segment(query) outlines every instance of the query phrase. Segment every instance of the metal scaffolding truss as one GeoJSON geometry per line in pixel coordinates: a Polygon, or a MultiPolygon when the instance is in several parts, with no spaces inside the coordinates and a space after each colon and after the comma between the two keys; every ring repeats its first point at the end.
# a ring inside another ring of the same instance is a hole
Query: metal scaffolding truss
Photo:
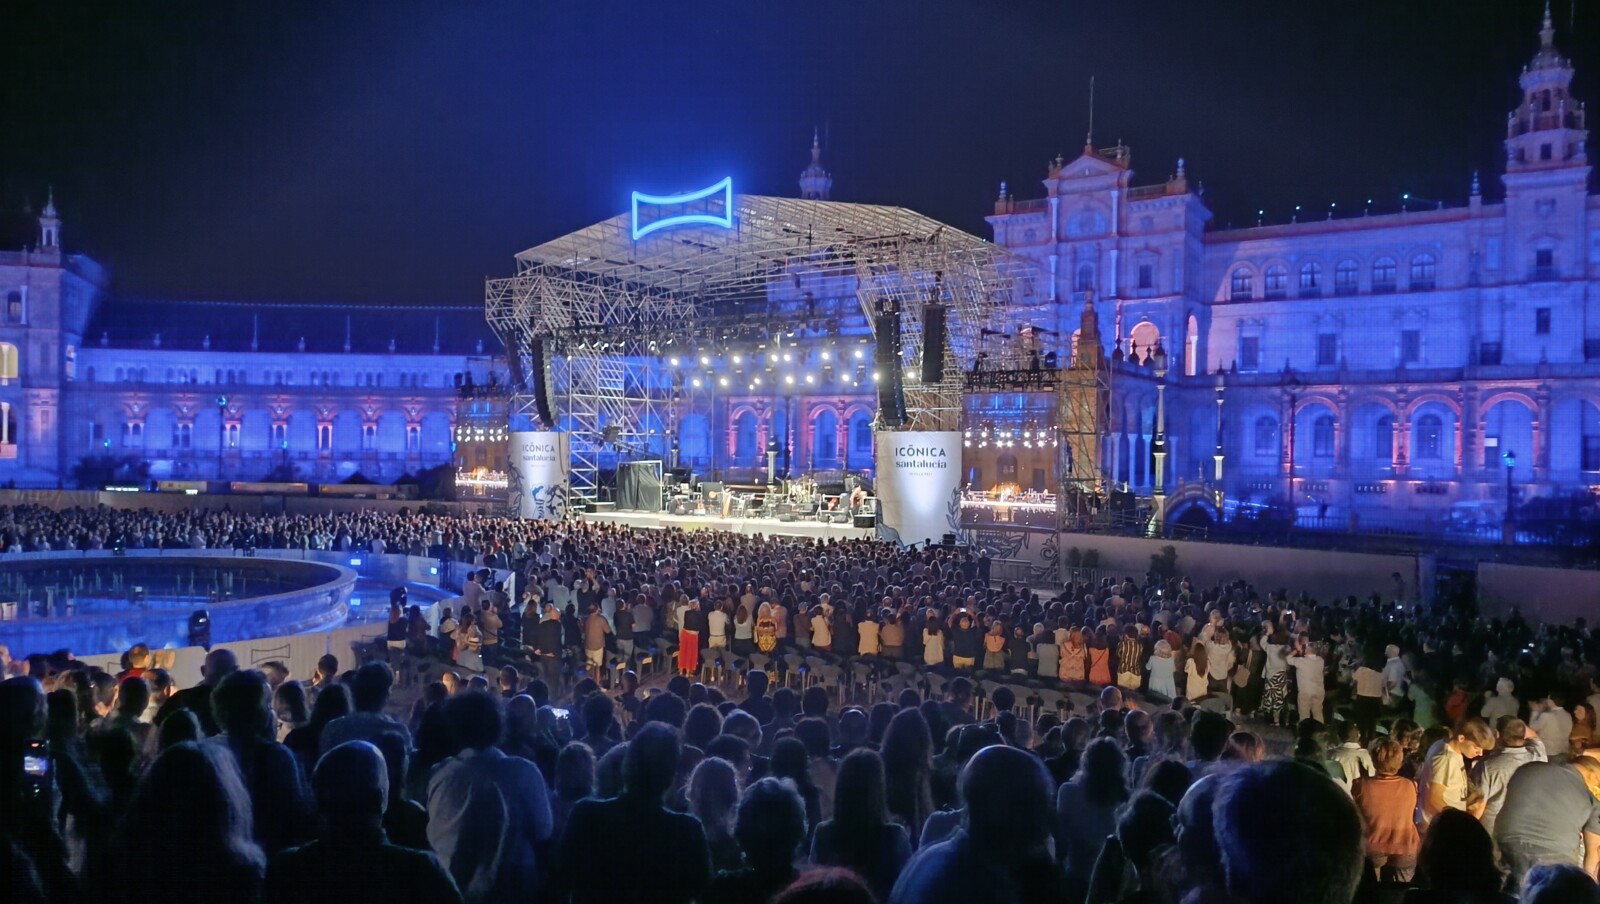
{"type": "MultiPolygon", "coordinates": [[[[961,412],[962,374],[975,358],[982,329],[998,327],[1007,308],[1031,300],[1038,291],[1033,265],[985,241],[905,208],[737,194],[732,205],[731,226],[685,225],[661,229],[635,239],[630,214],[622,214],[519,253],[515,277],[487,281],[486,318],[528,374],[539,339],[548,353],[554,376],[556,421],[572,434],[574,492],[583,496],[597,485],[605,427],[619,428],[622,448],[659,449],[673,402],[672,382],[657,353],[662,342],[702,335],[708,324],[757,316],[782,283],[817,273],[855,276],[856,296],[869,323],[881,308],[901,311],[901,360],[912,429],[955,429],[961,412]],[[923,357],[924,307],[931,302],[948,306],[943,379],[926,385],[918,379],[923,357]]],[[[532,393],[519,391],[512,403],[513,416],[533,413],[532,393]]]]}

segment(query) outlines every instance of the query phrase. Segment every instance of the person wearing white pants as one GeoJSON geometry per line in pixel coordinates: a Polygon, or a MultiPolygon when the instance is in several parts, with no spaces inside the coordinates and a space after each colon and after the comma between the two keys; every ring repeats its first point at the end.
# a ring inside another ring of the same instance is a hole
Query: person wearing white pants
{"type": "Polygon", "coordinates": [[[1325,664],[1317,645],[1311,645],[1303,635],[1297,641],[1294,651],[1286,659],[1287,665],[1293,670],[1297,688],[1297,699],[1299,718],[1304,719],[1310,718],[1325,724],[1324,709],[1325,692],[1324,677],[1325,664]]]}

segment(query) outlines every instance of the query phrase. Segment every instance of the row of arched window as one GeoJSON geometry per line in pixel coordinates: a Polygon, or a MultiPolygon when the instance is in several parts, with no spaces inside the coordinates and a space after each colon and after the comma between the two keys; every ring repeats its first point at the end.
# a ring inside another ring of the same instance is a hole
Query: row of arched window
{"type": "MultiPolygon", "coordinates": [[[[1437,460],[1443,457],[1443,442],[1445,431],[1443,419],[1436,414],[1424,414],[1415,421],[1413,432],[1416,459],[1437,460]]],[[[1320,458],[1333,458],[1336,452],[1336,422],[1332,415],[1324,414],[1316,417],[1312,423],[1311,438],[1311,455],[1320,458]]],[[[1282,452],[1277,418],[1264,414],[1255,421],[1253,433],[1254,453],[1259,457],[1274,456],[1282,452]]],[[[1373,436],[1372,458],[1386,462],[1393,457],[1394,418],[1389,414],[1378,418],[1373,436]]]]}
{"type": "MultiPolygon", "coordinates": [[[[1261,295],[1257,295],[1256,271],[1249,265],[1238,265],[1230,272],[1229,299],[1235,301],[1251,300],[1258,297],[1273,300],[1288,297],[1291,270],[1284,264],[1272,263],[1261,270],[1261,295]]],[[[1410,258],[1408,288],[1411,292],[1430,290],[1436,287],[1437,259],[1433,254],[1423,253],[1410,258]]],[[[1397,291],[1398,260],[1390,256],[1383,256],[1373,261],[1370,271],[1370,291],[1377,293],[1397,291]]],[[[1298,297],[1320,297],[1325,285],[1323,265],[1315,260],[1300,264],[1296,285],[1298,297]]],[[[1356,260],[1348,259],[1339,262],[1334,269],[1332,290],[1335,295],[1351,295],[1359,292],[1360,266],[1356,260]]]]}

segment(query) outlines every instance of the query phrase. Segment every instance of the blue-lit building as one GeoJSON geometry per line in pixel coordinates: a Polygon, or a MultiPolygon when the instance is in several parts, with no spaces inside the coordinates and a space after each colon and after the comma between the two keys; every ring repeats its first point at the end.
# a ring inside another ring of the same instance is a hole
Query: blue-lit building
{"type": "Polygon", "coordinates": [[[451,462],[466,470],[504,468],[505,408],[490,384],[498,379],[498,344],[484,324],[481,306],[361,306],[121,300],[108,296],[108,274],[89,257],[62,251],[61,224],[52,198],[39,217],[37,243],[27,250],[0,252],[0,416],[0,482],[23,487],[75,486],[75,470],[86,458],[103,456],[148,463],[150,479],[258,480],[270,476],[316,482],[337,482],[358,473],[378,483],[451,462]]]}

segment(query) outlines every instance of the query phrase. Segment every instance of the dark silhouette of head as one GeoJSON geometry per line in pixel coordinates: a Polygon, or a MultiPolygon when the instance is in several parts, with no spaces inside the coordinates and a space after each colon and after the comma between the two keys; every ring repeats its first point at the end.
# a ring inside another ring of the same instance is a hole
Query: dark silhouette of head
{"type": "Polygon", "coordinates": [[[1190,737],[1190,743],[1195,759],[1204,762],[1215,761],[1221,756],[1234,729],[1233,724],[1224,715],[1208,710],[1197,710],[1192,718],[1190,737]]]}
{"type": "Polygon", "coordinates": [[[270,706],[271,688],[265,675],[255,669],[229,672],[216,686],[211,695],[212,714],[219,728],[229,736],[270,738],[272,722],[270,706]]]}
{"type": "Polygon", "coordinates": [[[967,762],[959,778],[960,797],[966,803],[964,826],[976,848],[995,860],[1009,862],[1036,857],[1050,842],[1055,820],[1051,781],[1041,761],[1030,753],[1006,746],[994,745],[981,750],[967,762]]]}
{"type": "Polygon", "coordinates": [[[504,727],[504,721],[500,706],[497,700],[484,691],[470,691],[451,698],[443,706],[450,728],[463,748],[480,750],[492,747],[500,741],[504,727]]]}
{"type": "Polygon", "coordinates": [[[1214,831],[1221,852],[1226,887],[1237,900],[1253,904],[1347,904],[1353,898],[1364,864],[1364,826],[1351,798],[1325,774],[1295,761],[1273,761],[1242,766],[1223,776],[1212,806],[1214,831]]]}
{"type": "Polygon", "coordinates": [[[368,713],[380,713],[387,703],[393,683],[393,672],[385,662],[371,662],[363,665],[356,670],[350,684],[353,705],[356,711],[368,713]]]}
{"type": "Polygon", "coordinates": [[[629,743],[624,766],[624,782],[628,796],[659,803],[674,785],[681,753],[681,743],[678,730],[670,725],[652,722],[645,725],[629,743]]]}
{"type": "Polygon", "coordinates": [[[381,822],[389,800],[389,768],[383,754],[374,744],[364,741],[351,741],[336,746],[317,761],[313,778],[313,785],[319,810],[331,830],[337,832],[340,827],[377,824],[381,822]]]}
{"type": "Polygon", "coordinates": [[[777,872],[791,867],[807,834],[806,807],[792,783],[770,777],[759,780],[746,789],[741,798],[736,819],[735,837],[748,863],[759,872],[777,872]]]}
{"type": "Polygon", "coordinates": [[[1493,838],[1478,820],[1464,811],[1446,808],[1432,820],[1422,840],[1418,856],[1417,878],[1429,887],[1462,895],[1480,895],[1488,899],[1500,891],[1505,876],[1500,867],[1493,838]]]}

